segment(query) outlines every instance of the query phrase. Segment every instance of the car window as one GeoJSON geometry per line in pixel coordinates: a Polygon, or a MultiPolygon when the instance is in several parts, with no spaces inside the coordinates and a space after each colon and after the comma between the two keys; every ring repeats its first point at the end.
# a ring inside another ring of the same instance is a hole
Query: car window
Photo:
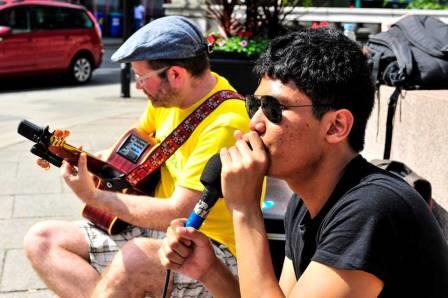
{"type": "Polygon", "coordinates": [[[63,28],[63,18],[60,14],[59,7],[35,6],[31,6],[31,26],[33,31],[54,30],[63,28]]]}
{"type": "Polygon", "coordinates": [[[11,33],[16,33],[29,32],[30,30],[29,20],[28,13],[28,9],[25,7],[15,7],[7,9],[0,12],[0,26],[7,26],[11,28],[11,33]]]}
{"type": "Polygon", "coordinates": [[[93,23],[84,11],[80,10],[66,8],[62,8],[61,11],[61,15],[64,19],[63,24],[64,28],[93,28],[93,23]]]}
{"type": "Polygon", "coordinates": [[[89,18],[84,11],[74,9],[57,7],[41,6],[32,6],[31,11],[32,29],[33,31],[52,30],[64,29],[85,28],[93,28],[93,23],[89,18]]]}

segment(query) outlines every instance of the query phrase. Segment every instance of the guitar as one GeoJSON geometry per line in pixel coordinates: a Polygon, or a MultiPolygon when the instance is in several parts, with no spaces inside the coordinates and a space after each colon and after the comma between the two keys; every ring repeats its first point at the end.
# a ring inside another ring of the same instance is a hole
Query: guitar
{"type": "MultiPolygon", "coordinates": [[[[213,94],[190,114],[157,146],[154,138],[143,135],[136,130],[131,130],[116,143],[111,154],[106,162],[87,153],[87,166],[90,172],[98,178],[99,182],[98,187],[109,191],[134,192],[142,194],[152,195],[155,188],[160,178],[160,167],[184,143],[199,124],[224,101],[230,99],[245,100],[242,96],[232,90],[222,90],[213,94]]],[[[72,165],[76,165],[80,154],[84,151],[66,143],[64,138],[58,138],[54,133],[50,133],[48,127],[42,128],[24,119],[18,126],[18,133],[36,143],[31,149],[32,153],[59,167],[64,159],[72,165]]],[[[128,224],[118,218],[90,206],[85,206],[82,215],[110,234],[116,234],[123,230],[128,224]]]]}
{"type": "MultiPolygon", "coordinates": [[[[97,179],[97,188],[112,191],[119,191],[127,193],[153,195],[155,187],[160,179],[160,173],[159,168],[134,185],[129,184],[125,178],[126,175],[146,160],[150,154],[156,147],[157,141],[151,136],[145,135],[134,129],[128,132],[116,142],[106,162],[82,150],[65,142],[65,138],[57,136],[54,131],[50,132],[48,126],[44,128],[40,127],[29,121],[23,119],[18,126],[18,133],[30,140],[36,143],[31,149],[32,153],[58,167],[62,165],[63,159],[76,167],[80,153],[86,153],[87,157],[87,168],[97,179]]],[[[125,229],[129,224],[122,220],[97,208],[85,204],[81,215],[103,230],[112,235],[119,233],[125,229]]]]}

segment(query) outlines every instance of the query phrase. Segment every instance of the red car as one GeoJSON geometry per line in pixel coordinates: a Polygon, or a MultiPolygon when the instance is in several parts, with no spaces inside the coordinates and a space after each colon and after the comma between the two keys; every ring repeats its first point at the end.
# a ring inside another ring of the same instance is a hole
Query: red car
{"type": "Polygon", "coordinates": [[[31,75],[57,73],[64,73],[77,83],[84,83],[90,80],[93,70],[99,67],[102,61],[103,51],[100,28],[93,15],[82,6],[48,0],[0,0],[0,83],[2,78],[23,75],[31,75]]]}

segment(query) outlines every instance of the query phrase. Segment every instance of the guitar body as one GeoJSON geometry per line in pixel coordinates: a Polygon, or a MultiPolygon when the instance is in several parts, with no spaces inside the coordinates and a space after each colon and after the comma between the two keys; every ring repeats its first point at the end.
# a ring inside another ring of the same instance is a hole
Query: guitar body
{"type": "MultiPolygon", "coordinates": [[[[114,175],[127,174],[146,160],[150,153],[155,147],[156,141],[153,137],[143,134],[134,129],[123,136],[114,146],[107,160],[107,164],[114,169],[113,177],[107,178],[119,177],[114,175]]],[[[97,208],[87,205],[86,204],[82,212],[82,216],[110,234],[117,234],[124,230],[129,224],[122,220],[97,208]]],[[[156,186],[160,179],[160,170],[158,169],[141,181],[133,188],[124,189],[123,193],[147,195],[153,195],[156,186]]],[[[97,187],[100,189],[108,190],[100,175],[97,187]]]]}

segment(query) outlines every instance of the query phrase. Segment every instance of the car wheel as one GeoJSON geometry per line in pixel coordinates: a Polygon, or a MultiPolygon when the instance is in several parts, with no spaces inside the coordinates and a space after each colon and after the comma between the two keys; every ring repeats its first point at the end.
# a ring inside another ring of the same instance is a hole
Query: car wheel
{"type": "Polygon", "coordinates": [[[71,65],[70,72],[70,76],[73,81],[79,84],[85,83],[89,81],[91,78],[93,70],[92,64],[90,60],[85,56],[76,56],[71,65]]]}

